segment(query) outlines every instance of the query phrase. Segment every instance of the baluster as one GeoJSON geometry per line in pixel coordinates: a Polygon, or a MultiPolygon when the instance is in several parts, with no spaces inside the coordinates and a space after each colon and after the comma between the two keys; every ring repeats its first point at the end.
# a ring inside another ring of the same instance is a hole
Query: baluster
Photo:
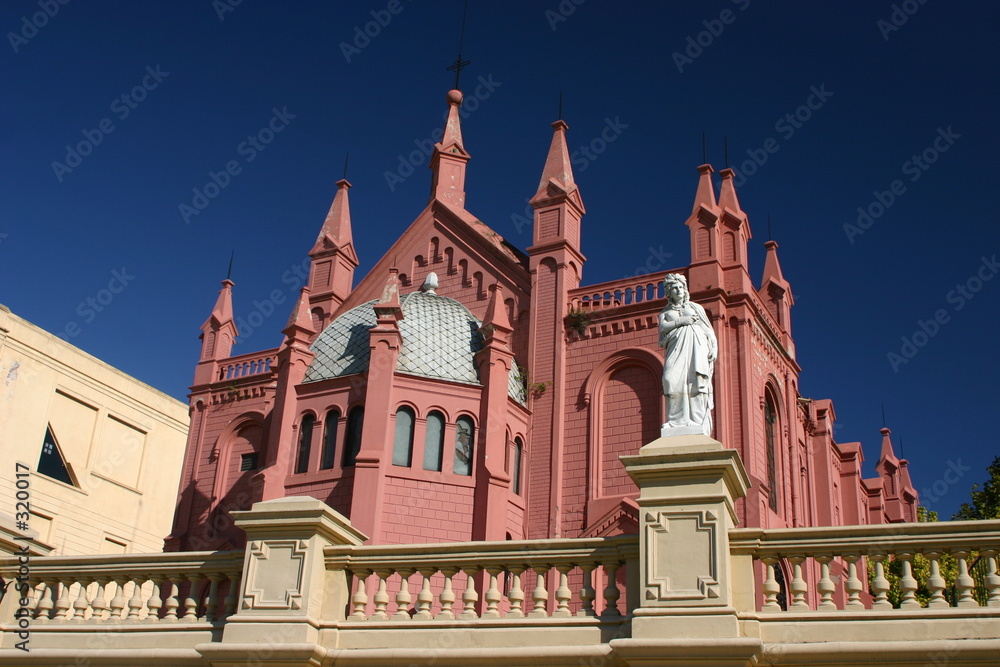
{"type": "Polygon", "coordinates": [[[956,607],[966,608],[979,606],[973,595],[973,590],[975,586],[975,582],[969,573],[967,560],[970,554],[968,551],[954,551],[953,554],[958,560],[958,565],[959,571],[955,582],[956,598],[956,607]]]}
{"type": "Polygon", "coordinates": [[[48,622],[54,605],[55,588],[59,584],[53,580],[44,580],[44,588],[35,610],[34,619],[41,622],[48,622]]]}
{"type": "Polygon", "coordinates": [[[946,582],[940,573],[940,566],[939,559],[943,553],[940,552],[930,551],[923,554],[930,560],[930,574],[927,584],[927,588],[931,595],[928,605],[929,608],[942,608],[949,607],[948,602],[944,595],[944,591],[946,582]]]}
{"type": "Polygon", "coordinates": [[[455,618],[454,609],[454,604],[456,600],[456,596],[453,590],[453,577],[458,571],[456,568],[448,567],[440,570],[444,576],[444,586],[442,591],[439,596],[441,609],[435,619],[441,619],[450,620],[455,618]]]}
{"type": "Polygon", "coordinates": [[[408,579],[414,570],[410,569],[399,569],[398,573],[400,577],[400,587],[395,598],[397,609],[396,613],[392,616],[392,620],[397,621],[409,621],[411,618],[408,612],[412,597],[409,591],[409,583],[408,579]]]}
{"type": "Polygon", "coordinates": [[[607,575],[607,584],[604,590],[605,607],[602,616],[613,617],[619,617],[621,614],[616,603],[620,597],[620,592],[618,588],[616,577],[620,564],[615,562],[612,564],[605,564],[604,568],[607,575]]]}
{"type": "Polygon", "coordinates": [[[548,617],[548,613],[546,607],[548,596],[545,584],[545,576],[549,569],[549,565],[538,565],[531,568],[536,573],[536,585],[532,592],[532,598],[534,606],[533,610],[527,614],[530,617],[548,617]]]}
{"type": "Polygon", "coordinates": [[[372,574],[372,570],[361,569],[354,573],[357,582],[356,591],[352,597],[353,611],[348,620],[361,621],[367,620],[366,609],[369,600],[366,589],[368,577],[372,574]]]}
{"type": "Polygon", "coordinates": [[[189,583],[188,593],[184,601],[185,608],[183,618],[184,622],[195,622],[199,619],[197,613],[200,601],[199,590],[202,579],[201,575],[197,573],[193,573],[185,576],[189,583]]]}
{"type": "Polygon", "coordinates": [[[209,589],[205,604],[204,620],[210,623],[215,622],[218,603],[218,592],[219,584],[222,579],[222,575],[218,573],[212,573],[207,575],[210,583],[209,589]]]}
{"type": "Polygon", "coordinates": [[[430,610],[434,600],[434,596],[431,587],[431,578],[436,571],[436,568],[427,568],[425,567],[418,570],[422,578],[421,588],[417,596],[417,607],[416,612],[413,617],[414,620],[428,620],[433,619],[433,615],[430,610]]]}
{"type": "Polygon", "coordinates": [[[72,605],[72,620],[80,622],[86,620],[87,612],[90,608],[88,597],[88,588],[90,580],[86,578],[80,578],[78,581],[79,589],[76,597],[72,605]]]}
{"type": "Polygon", "coordinates": [[[817,590],[820,594],[820,599],[817,606],[817,610],[826,611],[836,610],[836,605],[833,601],[833,594],[837,588],[830,577],[830,563],[833,557],[830,554],[816,555],[814,558],[820,564],[821,576],[817,584],[817,590]]]}
{"type": "Polygon", "coordinates": [[[919,608],[920,604],[915,595],[917,588],[917,583],[912,573],[912,562],[913,554],[907,553],[897,553],[896,558],[900,560],[902,564],[902,573],[900,579],[900,590],[902,594],[901,604],[901,608],[919,608]]]}
{"type": "Polygon", "coordinates": [[[115,585],[115,593],[110,602],[110,609],[109,620],[115,622],[121,621],[125,613],[126,601],[124,595],[124,586],[127,580],[122,577],[116,577],[113,581],[115,585]]]}
{"type": "Polygon", "coordinates": [[[386,590],[387,582],[387,578],[392,575],[392,570],[376,570],[375,573],[378,578],[378,589],[374,596],[375,610],[369,620],[381,621],[389,619],[386,609],[390,599],[386,590]]]}
{"type": "Polygon", "coordinates": [[[140,613],[143,606],[142,593],[142,579],[137,578],[132,580],[133,586],[132,596],[128,599],[128,615],[126,620],[132,622],[138,622],[140,613]]]}
{"type": "Polygon", "coordinates": [[[522,574],[526,568],[522,566],[512,565],[509,569],[512,579],[511,585],[507,595],[510,608],[506,616],[512,618],[522,618],[526,615],[523,610],[523,604],[525,597],[524,591],[522,587],[522,574]]]}
{"type": "Polygon", "coordinates": [[[792,565],[793,575],[789,587],[792,597],[791,603],[788,609],[798,611],[809,611],[809,606],[806,600],[807,585],[803,577],[802,568],[802,564],[805,559],[803,556],[791,556],[787,558],[792,565]]]}
{"type": "Polygon", "coordinates": [[[551,616],[556,617],[570,617],[572,615],[569,609],[569,603],[572,597],[572,592],[568,585],[568,574],[575,566],[571,564],[560,564],[555,567],[559,573],[559,585],[555,593],[557,605],[556,609],[551,616]]]}
{"type": "Polygon", "coordinates": [[[484,597],[487,607],[481,617],[484,618],[500,618],[498,607],[501,600],[502,596],[497,583],[498,574],[503,571],[503,568],[495,565],[486,568],[489,578],[489,585],[484,597]]]}
{"type": "Polygon", "coordinates": [[[997,558],[998,552],[994,550],[982,550],[980,555],[987,559],[987,573],[985,577],[985,582],[988,594],[986,606],[991,607],[1000,607],[1000,577],[997,570],[997,558]]]}
{"type": "Polygon", "coordinates": [[[67,612],[70,608],[69,595],[69,585],[59,582],[59,595],[55,603],[53,616],[53,620],[64,621],[68,619],[67,612]]]}
{"type": "Polygon", "coordinates": [[[857,563],[861,557],[860,555],[846,555],[842,557],[848,564],[848,576],[845,585],[845,590],[848,594],[848,599],[845,605],[845,610],[854,609],[864,609],[864,606],[860,599],[860,594],[863,589],[862,581],[858,577],[857,563]]]}
{"type": "Polygon", "coordinates": [[[151,574],[149,580],[152,584],[152,590],[146,602],[148,611],[145,622],[158,622],[160,619],[160,611],[163,606],[162,591],[162,584],[164,580],[161,575],[151,574]]]}
{"type": "Polygon", "coordinates": [[[163,620],[168,621],[178,621],[179,596],[179,582],[183,582],[183,575],[179,574],[167,574],[164,578],[165,590],[166,594],[165,596],[163,620]],[[176,579],[178,584],[174,584],[176,579]]]}
{"type": "Polygon", "coordinates": [[[592,584],[592,580],[593,572],[596,566],[594,563],[585,563],[580,566],[583,573],[583,584],[579,594],[581,602],[581,609],[577,612],[577,616],[585,616],[592,617],[597,616],[594,607],[594,601],[596,597],[596,592],[592,584]]]}
{"type": "Polygon", "coordinates": [[[229,585],[227,596],[224,602],[223,614],[226,619],[233,614],[235,610],[237,601],[239,595],[240,577],[240,572],[232,572],[227,574],[229,585]]]}
{"type": "Polygon", "coordinates": [[[480,617],[474,608],[479,598],[475,585],[475,576],[480,569],[476,566],[471,566],[463,569],[466,573],[466,586],[462,596],[462,600],[465,608],[458,617],[461,619],[475,619],[480,617]]]}
{"type": "Polygon", "coordinates": [[[105,613],[108,608],[108,604],[106,598],[106,587],[110,580],[108,577],[101,576],[93,578],[97,585],[94,597],[91,603],[92,613],[91,620],[100,621],[105,620],[105,613]]]}
{"type": "Polygon", "coordinates": [[[775,577],[775,566],[777,562],[777,558],[771,557],[763,557],[759,560],[765,564],[766,568],[766,573],[765,580],[762,587],[765,598],[762,611],[770,612],[781,611],[781,607],[777,601],[777,597],[780,591],[780,587],[775,577]]]}
{"type": "Polygon", "coordinates": [[[884,566],[884,562],[887,557],[887,554],[873,554],[868,557],[875,563],[875,576],[871,583],[871,588],[875,595],[872,610],[892,609],[892,605],[888,600],[887,594],[890,589],[890,585],[885,576],[884,566]]]}

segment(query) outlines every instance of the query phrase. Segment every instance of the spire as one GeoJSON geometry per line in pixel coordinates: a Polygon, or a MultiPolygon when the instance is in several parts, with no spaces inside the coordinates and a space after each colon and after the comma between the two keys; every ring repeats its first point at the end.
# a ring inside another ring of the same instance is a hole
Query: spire
{"type": "Polygon", "coordinates": [[[732,169],[727,167],[720,172],[722,179],[718,204],[720,208],[724,210],[728,209],[738,215],[744,214],[739,203],[735,188],[734,179],[735,173],[732,169]]]}
{"type": "Polygon", "coordinates": [[[291,337],[290,331],[300,331],[311,335],[316,333],[313,327],[313,321],[310,312],[309,305],[309,287],[303,286],[300,290],[300,295],[290,316],[283,333],[291,337]]]}
{"type": "Polygon", "coordinates": [[[309,282],[310,292],[309,302],[313,316],[313,332],[321,330],[328,324],[336,310],[351,293],[354,271],[359,263],[353,244],[352,228],[348,192],[351,185],[345,178],[336,182],[337,191],[313,248],[309,252],[311,263],[309,282]]]}
{"type": "Polygon", "coordinates": [[[880,459],[876,467],[883,466],[883,462],[891,463],[894,469],[899,469],[899,460],[895,455],[892,443],[890,437],[891,432],[889,428],[884,427],[879,431],[882,435],[882,439],[880,459]]]}
{"type": "Polygon", "coordinates": [[[226,323],[233,321],[232,295],[232,287],[236,284],[228,278],[222,281],[222,288],[219,292],[216,303],[208,319],[202,326],[203,330],[209,327],[215,328],[216,330],[226,323]]]}
{"type": "Polygon", "coordinates": [[[336,182],[338,188],[331,206],[310,255],[318,254],[334,249],[343,249],[356,259],[353,246],[352,229],[348,193],[351,183],[344,178],[336,182]]]}
{"type": "Polygon", "coordinates": [[[496,334],[500,334],[506,342],[506,335],[513,331],[504,302],[502,288],[497,282],[490,287],[491,296],[483,322],[481,329],[487,338],[493,338],[496,334]]]}
{"type": "Polygon", "coordinates": [[[229,357],[238,332],[233,319],[232,292],[233,282],[228,278],[222,281],[222,286],[213,310],[201,327],[200,338],[202,342],[200,360],[195,371],[194,385],[206,384],[218,380],[218,361],[229,357]]]}
{"type": "MultiPolygon", "coordinates": [[[[578,189],[575,183],[566,137],[567,124],[561,120],[556,120],[552,125],[554,132],[538,188],[531,202],[543,200],[554,194],[570,194],[576,192],[576,198],[579,199],[578,189]]],[[[582,200],[578,203],[582,209],[582,200]]]]}
{"type": "Polygon", "coordinates": [[[431,200],[439,200],[464,209],[465,201],[465,184],[466,166],[470,156],[464,148],[462,136],[459,108],[463,99],[462,91],[453,88],[447,95],[449,110],[441,141],[435,144],[430,164],[432,175],[431,200]]]}
{"type": "Polygon", "coordinates": [[[694,202],[692,213],[696,213],[703,207],[711,211],[717,208],[712,179],[713,168],[708,164],[703,164],[697,168],[700,175],[694,202]]]}
{"type": "Polygon", "coordinates": [[[794,303],[790,289],[790,285],[783,275],[777,253],[778,243],[772,240],[765,242],[766,255],[762,283],[762,291],[770,285],[774,285],[781,288],[784,292],[782,296],[787,295],[787,303],[792,306],[794,303]]]}

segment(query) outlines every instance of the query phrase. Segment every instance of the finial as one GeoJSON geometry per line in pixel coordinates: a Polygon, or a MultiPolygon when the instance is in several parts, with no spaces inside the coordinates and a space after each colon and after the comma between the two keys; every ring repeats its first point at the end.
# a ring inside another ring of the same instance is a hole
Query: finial
{"type": "Polygon", "coordinates": [[[882,423],[883,429],[886,428],[886,422],[885,413],[884,402],[881,403],[882,423]]]}
{"type": "Polygon", "coordinates": [[[435,291],[439,285],[438,277],[435,272],[429,272],[420,288],[421,292],[433,295],[437,295],[435,291]]]}
{"type": "MultiPolygon", "coordinates": [[[[771,215],[769,211],[767,216],[768,234],[768,241],[774,240],[772,239],[771,220],[771,215]]],[[[884,413],[883,415],[883,423],[884,421],[884,413]]],[[[884,411],[884,405],[883,407],[883,413],[884,411]]]]}
{"type": "Polygon", "coordinates": [[[563,93],[561,90],[559,93],[559,97],[558,114],[557,119],[561,120],[563,117],[563,93]]]}
{"type": "Polygon", "coordinates": [[[231,274],[234,256],[235,256],[235,250],[233,250],[231,254],[231,256],[227,272],[226,280],[230,280],[231,278],[231,274]]]}
{"type": "Polygon", "coordinates": [[[468,0],[465,0],[460,38],[460,42],[457,60],[453,64],[446,68],[449,71],[455,71],[455,83],[454,88],[459,90],[460,74],[462,69],[472,63],[462,59],[462,51],[464,43],[464,35],[468,5],[468,0]]]}
{"type": "Polygon", "coordinates": [[[706,134],[703,130],[702,135],[702,149],[703,157],[702,164],[707,164],[707,151],[706,134]]]}
{"type": "Polygon", "coordinates": [[[344,169],[343,176],[343,180],[347,180],[348,170],[349,153],[348,151],[345,155],[344,169]]]}
{"type": "Polygon", "coordinates": [[[725,168],[729,169],[730,165],[729,163],[728,142],[728,137],[724,135],[724,146],[725,168]]]}

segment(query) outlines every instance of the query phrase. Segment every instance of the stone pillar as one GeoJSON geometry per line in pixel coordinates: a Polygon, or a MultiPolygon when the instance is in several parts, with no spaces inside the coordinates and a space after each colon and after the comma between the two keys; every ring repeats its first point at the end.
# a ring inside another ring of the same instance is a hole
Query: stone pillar
{"type": "Polygon", "coordinates": [[[633,665],[644,664],[656,656],[655,665],[675,664],[662,658],[678,653],[670,648],[685,646],[677,665],[690,663],[692,642],[702,645],[698,655],[709,664],[747,664],[762,649],[759,639],[744,638],[733,602],[739,586],[734,580],[727,532],[737,525],[736,500],[745,495],[750,483],[737,451],[723,447],[722,443],[701,434],[662,437],[642,447],[637,455],[620,457],[628,472],[639,488],[640,530],[638,599],[633,615],[631,638],[611,641],[615,651],[633,665]]]}
{"type": "Polygon", "coordinates": [[[321,652],[319,621],[343,620],[350,595],[350,582],[345,570],[326,571],[323,549],[330,545],[360,545],[368,538],[352,527],[346,518],[319,500],[306,497],[286,497],[257,503],[249,511],[234,511],[235,523],[247,533],[247,546],[236,614],[228,619],[221,644],[201,645],[198,649],[215,664],[227,664],[228,655],[259,655],[266,649],[276,656],[286,650],[307,651],[311,645],[321,652]]]}

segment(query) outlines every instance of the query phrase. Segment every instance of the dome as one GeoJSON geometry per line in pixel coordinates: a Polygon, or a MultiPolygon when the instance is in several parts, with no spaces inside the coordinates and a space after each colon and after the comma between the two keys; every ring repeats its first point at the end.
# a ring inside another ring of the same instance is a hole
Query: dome
{"type": "MultiPolygon", "coordinates": [[[[473,357],[483,346],[483,337],[479,330],[482,324],[466,307],[456,300],[429,292],[414,292],[400,297],[404,318],[399,324],[403,341],[396,372],[470,384],[481,384],[473,357]]],[[[369,330],[377,324],[373,305],[377,302],[371,301],[348,311],[331,322],[310,347],[315,356],[305,376],[305,383],[365,372],[369,363],[369,330]]]]}

